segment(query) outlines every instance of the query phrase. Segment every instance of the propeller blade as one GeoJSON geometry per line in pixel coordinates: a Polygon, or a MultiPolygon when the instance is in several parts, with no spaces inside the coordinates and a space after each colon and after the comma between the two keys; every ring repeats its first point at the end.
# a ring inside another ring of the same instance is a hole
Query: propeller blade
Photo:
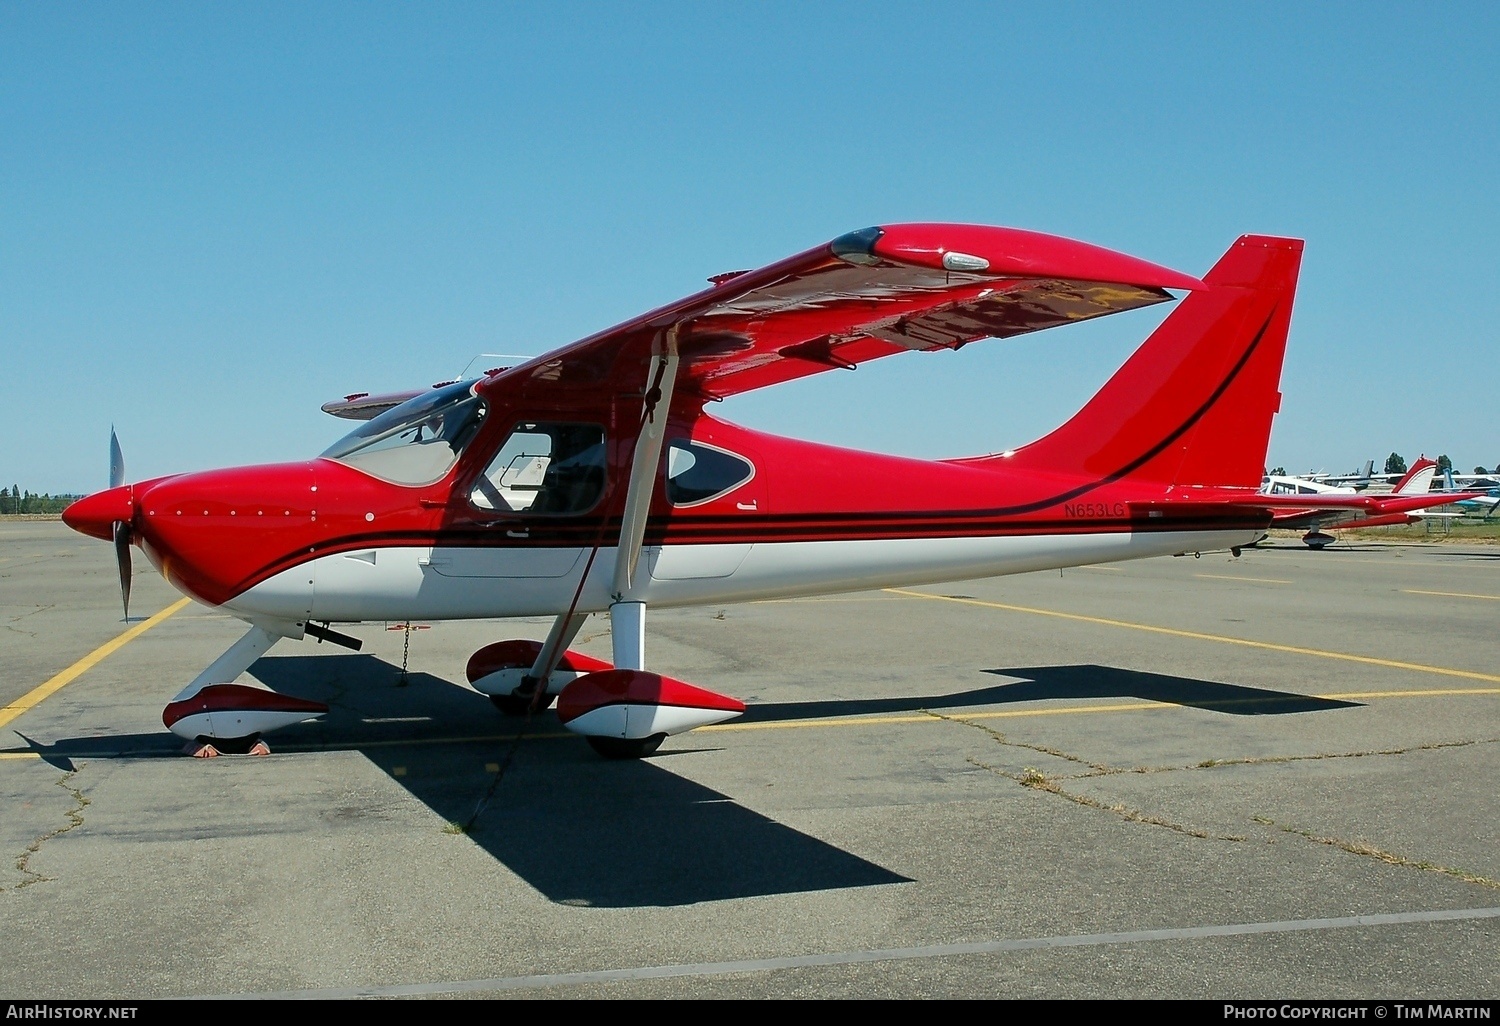
{"type": "Polygon", "coordinates": [[[125,483],[125,469],[123,453],[112,425],[110,443],[110,450],[109,487],[114,488],[125,483]]]}
{"type": "Polygon", "coordinates": [[[125,619],[129,620],[128,609],[131,589],[132,563],[130,550],[131,542],[131,533],[130,524],[124,521],[116,521],[113,525],[113,541],[117,560],[125,619]]]}
{"type": "MultiPolygon", "coordinates": [[[[130,521],[114,521],[112,533],[119,575],[125,620],[129,619],[128,608],[131,588],[132,566],[130,547],[132,539],[130,521]]],[[[109,486],[116,489],[125,483],[125,467],[123,453],[115,431],[112,425],[111,429],[109,463],[109,486]]]]}

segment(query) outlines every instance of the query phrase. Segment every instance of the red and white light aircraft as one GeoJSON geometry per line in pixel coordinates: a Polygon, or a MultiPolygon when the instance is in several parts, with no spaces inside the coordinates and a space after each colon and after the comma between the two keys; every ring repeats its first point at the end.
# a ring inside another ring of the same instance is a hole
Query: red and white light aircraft
{"type": "Polygon", "coordinates": [[[954,224],[904,224],[860,230],[755,271],[716,276],[710,288],[523,364],[400,399],[313,460],[125,482],[117,466],[111,488],[75,503],[63,516],[75,530],[116,542],[128,602],[129,545],[137,544],[178,590],[247,621],[249,631],[169,704],[163,720],[186,738],[227,746],[321,711],[318,705],[232,682],[279,639],[309,636],[358,646],[331,623],[555,616],[545,639],[494,644],[472,655],[469,682],[511,714],[542,709],[556,697],[559,719],[609,757],[638,757],[653,752],[665,736],[738,715],[741,702],[646,670],[646,609],[904,586],[1247,545],[1261,536],[1286,498],[1259,494],[1301,255],[1300,240],[1243,236],[1202,280],[1092,245],[1023,230],[954,224]],[[935,462],[853,451],[750,431],[711,416],[708,405],[722,397],[895,354],[948,350],[1171,300],[1170,288],[1189,295],[1078,414],[1044,438],[1005,452],[935,462]],[[586,617],[609,614],[612,663],[567,650],[586,617]]]}
{"type": "Polygon", "coordinates": [[[1389,493],[1371,493],[1348,486],[1335,486],[1297,478],[1270,476],[1262,484],[1262,491],[1268,495],[1286,498],[1289,504],[1275,510],[1272,526],[1279,529],[1307,529],[1302,542],[1318,551],[1337,539],[1326,531],[1415,523],[1434,514],[1428,513],[1431,508],[1467,499],[1478,493],[1431,493],[1430,488],[1438,463],[1423,456],[1418,459],[1389,493]]]}

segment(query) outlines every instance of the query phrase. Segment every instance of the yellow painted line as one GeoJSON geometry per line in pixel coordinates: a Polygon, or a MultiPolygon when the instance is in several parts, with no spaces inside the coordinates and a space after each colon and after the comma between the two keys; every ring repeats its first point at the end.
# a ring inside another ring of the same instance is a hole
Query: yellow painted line
{"type": "Polygon", "coordinates": [[[1289,585],[1295,583],[1288,580],[1256,578],[1232,575],[1221,575],[1200,573],[1193,576],[1200,578],[1235,581],[1289,585]]]}
{"type": "MultiPolygon", "coordinates": [[[[830,595],[821,596],[760,600],[751,600],[748,604],[788,604],[811,603],[850,603],[873,602],[889,602],[890,600],[877,597],[860,595],[856,596],[830,595]]],[[[726,608],[733,603],[726,603],[726,608]]]]}
{"type": "Polygon", "coordinates": [[[74,680],[130,641],[156,626],[190,604],[191,600],[184,597],[146,620],[130,628],[117,637],[96,649],[17,700],[0,709],[0,727],[4,726],[74,680]]]}
{"type": "Polygon", "coordinates": [[[1428,591],[1412,589],[1403,589],[1405,593],[1434,596],[1466,598],[1496,601],[1500,601],[1500,596],[1493,595],[1466,593],[1456,593],[1436,591],[1428,591]]]}
{"type": "Polygon", "coordinates": [[[1500,695],[1500,688],[1475,688],[1471,689],[1445,689],[1423,690],[1332,693],[1313,697],[1329,700],[1354,700],[1396,698],[1454,696],[1471,695],[1500,695]]]}
{"type": "Polygon", "coordinates": [[[739,731],[790,728],[861,726],[926,722],[943,722],[947,719],[981,720],[1162,710],[1258,704],[1304,700],[1363,700],[1490,695],[1500,695],[1500,688],[1457,689],[1357,692],[1315,695],[1273,694],[1260,698],[1199,703],[1149,702],[1118,703],[1103,705],[1039,708],[986,712],[959,712],[942,715],[926,714],[840,719],[803,720],[772,723],[721,724],[696,728],[696,732],[739,731]]]}
{"type": "MultiPolygon", "coordinates": [[[[1341,556],[1335,559],[1320,560],[1319,570],[1336,568],[1349,564],[1356,564],[1379,565],[1384,567],[1419,570],[1429,570],[1438,564],[1429,561],[1415,560],[1409,563],[1404,563],[1381,559],[1364,559],[1345,556],[1341,556]]],[[[1443,547],[1435,545],[1422,551],[1441,552],[1443,547]]]]}
{"type": "MultiPolygon", "coordinates": [[[[804,720],[778,722],[737,724],[729,723],[696,728],[697,732],[737,731],[831,727],[851,727],[928,722],[933,723],[945,722],[945,716],[929,714],[913,714],[872,717],[804,720]]],[[[1093,706],[1083,706],[1014,710],[999,712],[964,712],[955,714],[966,720],[979,719],[993,719],[1171,709],[1179,707],[1169,703],[1140,702],[1093,706]]]]}
{"type": "Polygon", "coordinates": [[[1115,572],[1124,572],[1123,568],[1099,565],[1083,565],[1075,568],[1076,569],[1093,570],[1115,572]]]}
{"type": "MultiPolygon", "coordinates": [[[[720,724],[695,728],[695,733],[796,729],[862,727],[924,723],[937,724],[960,718],[965,721],[1136,712],[1148,712],[1281,701],[1310,700],[1338,701],[1500,695],[1500,688],[1448,689],[1352,692],[1311,695],[1288,694],[1197,705],[1166,702],[1126,702],[1096,705],[1035,708],[982,712],[965,711],[942,714],[918,713],[899,715],[720,724]]],[[[289,744],[272,749],[277,753],[317,754],[321,752],[414,746],[489,743],[517,740],[514,734],[486,735],[368,741],[339,746],[289,744]]],[[[543,733],[527,733],[521,740],[533,741],[571,739],[580,736],[569,731],[551,731],[543,733]]],[[[41,752],[0,752],[0,761],[41,759],[41,752]]],[[[85,752],[67,752],[69,758],[107,758],[108,754],[85,752]]],[[[394,776],[406,776],[407,766],[392,768],[394,776]]],[[[486,763],[486,772],[498,772],[498,764],[486,763]]]]}
{"type": "Polygon", "coordinates": [[[897,589],[883,589],[889,592],[916,598],[950,602],[1143,631],[1177,637],[1235,645],[1290,654],[1319,657],[1416,672],[1452,676],[1500,683],[1500,676],[1478,672],[1307,648],[1183,630],[1057,611],[897,589]]]}

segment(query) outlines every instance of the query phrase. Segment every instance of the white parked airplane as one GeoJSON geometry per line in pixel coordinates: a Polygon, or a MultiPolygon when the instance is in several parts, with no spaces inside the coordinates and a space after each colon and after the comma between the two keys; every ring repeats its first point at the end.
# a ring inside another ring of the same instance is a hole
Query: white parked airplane
{"type": "Polygon", "coordinates": [[[1283,509],[1275,512],[1271,527],[1290,529],[1307,528],[1303,542],[1318,551],[1337,539],[1326,530],[1413,523],[1424,517],[1440,515],[1427,512],[1431,508],[1451,503],[1455,499],[1443,493],[1430,491],[1438,463],[1423,456],[1417,460],[1389,494],[1372,494],[1349,485],[1332,485],[1300,478],[1269,475],[1263,479],[1260,491],[1263,495],[1305,497],[1309,503],[1306,509],[1283,509]]]}

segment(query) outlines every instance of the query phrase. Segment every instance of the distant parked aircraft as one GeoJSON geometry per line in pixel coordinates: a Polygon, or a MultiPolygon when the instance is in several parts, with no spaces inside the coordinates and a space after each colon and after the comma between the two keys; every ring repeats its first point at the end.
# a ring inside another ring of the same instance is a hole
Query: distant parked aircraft
{"type": "Polygon", "coordinates": [[[1343,486],[1357,491],[1361,491],[1368,487],[1375,476],[1373,471],[1374,461],[1369,459],[1362,469],[1348,474],[1331,475],[1322,473],[1309,474],[1306,479],[1321,484],[1335,486],[1343,486]]]}
{"type": "Polygon", "coordinates": [[[1261,494],[1285,498],[1288,504],[1296,503],[1303,508],[1284,508],[1273,512],[1272,527],[1288,529],[1308,528],[1302,540],[1311,548],[1319,550],[1336,540],[1327,530],[1413,523],[1432,514],[1424,512],[1431,508],[1474,497],[1477,493],[1432,492],[1430,487],[1438,466],[1434,461],[1421,456],[1388,494],[1371,494],[1351,486],[1325,484],[1293,477],[1268,476],[1263,480],[1261,494]]]}
{"type": "Polygon", "coordinates": [[[1487,475],[1454,475],[1450,470],[1444,473],[1444,493],[1459,493],[1458,480],[1466,480],[1467,484],[1465,491],[1474,493],[1468,497],[1452,500],[1454,504],[1467,514],[1482,514],[1486,520],[1500,508],[1500,483],[1487,475]]]}

